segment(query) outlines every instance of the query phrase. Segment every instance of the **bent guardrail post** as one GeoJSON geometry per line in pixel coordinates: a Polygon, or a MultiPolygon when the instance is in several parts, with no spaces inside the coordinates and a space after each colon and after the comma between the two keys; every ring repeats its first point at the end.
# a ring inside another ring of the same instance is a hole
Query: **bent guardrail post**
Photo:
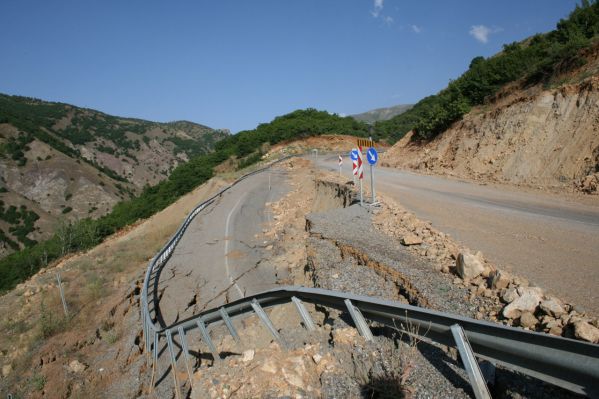
{"type": "Polygon", "coordinates": [[[230,318],[225,308],[221,307],[219,310],[219,312],[229,332],[236,342],[236,343],[240,344],[240,338],[234,327],[230,318]]]}
{"type": "Polygon", "coordinates": [[[220,360],[220,355],[218,351],[210,337],[205,324],[201,317],[197,319],[196,323],[201,333],[202,337],[202,338],[208,347],[213,356],[215,362],[220,360]]]}
{"type": "Polygon", "coordinates": [[[315,326],[313,321],[309,313],[301,301],[297,297],[293,296],[291,298],[295,306],[303,321],[305,328],[309,331],[313,331],[315,330],[315,326]]]}
{"type": "Polygon", "coordinates": [[[185,364],[189,379],[190,387],[193,381],[192,376],[193,375],[190,364],[189,351],[186,338],[185,332],[182,326],[178,326],[178,335],[180,338],[185,364]]]}
{"type": "Polygon", "coordinates": [[[286,349],[288,348],[285,342],[276,329],[272,323],[268,316],[262,308],[258,301],[254,298],[251,303],[251,305],[254,311],[270,333],[281,346],[286,349]]]}
{"type": "Polygon", "coordinates": [[[344,302],[349,313],[357,329],[362,337],[364,337],[366,341],[373,341],[374,338],[370,329],[359,309],[353,305],[350,299],[345,299],[344,302]]]}
{"type": "Polygon", "coordinates": [[[171,366],[171,372],[173,376],[175,388],[176,398],[179,399],[181,398],[180,385],[177,374],[176,361],[176,357],[174,351],[174,345],[172,339],[171,331],[166,329],[167,344],[170,356],[171,366]]]}
{"type": "Polygon", "coordinates": [[[451,331],[456,343],[461,359],[470,381],[471,386],[474,392],[476,399],[492,399],[486,383],[470,345],[465,335],[463,330],[459,324],[455,324],[451,326],[451,331]]]}

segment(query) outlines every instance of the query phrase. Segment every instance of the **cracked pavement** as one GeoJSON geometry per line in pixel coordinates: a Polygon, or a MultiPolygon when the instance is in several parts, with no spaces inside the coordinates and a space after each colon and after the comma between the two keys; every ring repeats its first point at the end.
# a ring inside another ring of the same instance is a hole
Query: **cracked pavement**
{"type": "Polygon", "coordinates": [[[275,202],[288,192],[290,188],[286,182],[287,176],[284,170],[273,168],[271,172],[271,190],[269,190],[269,171],[252,176],[239,183],[197,216],[191,223],[162,272],[159,287],[160,296],[159,307],[164,322],[168,325],[196,314],[208,308],[215,307],[247,295],[271,288],[277,284],[276,268],[270,263],[262,260],[269,255],[265,248],[271,243],[262,234],[271,219],[265,203],[275,202]]]}

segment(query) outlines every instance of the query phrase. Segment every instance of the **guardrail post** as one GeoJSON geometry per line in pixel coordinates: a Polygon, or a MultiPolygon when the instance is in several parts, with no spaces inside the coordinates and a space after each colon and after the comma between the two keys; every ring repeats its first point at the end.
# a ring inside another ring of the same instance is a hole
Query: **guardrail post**
{"type": "Polygon", "coordinates": [[[189,377],[190,388],[193,380],[192,377],[192,373],[190,365],[189,352],[188,346],[187,344],[185,332],[182,326],[178,326],[178,334],[180,338],[185,362],[186,369],[189,377]]]}
{"type": "Polygon", "coordinates": [[[234,327],[230,318],[224,307],[219,308],[219,312],[227,328],[234,339],[239,345],[240,342],[240,338],[234,327]]]}
{"type": "Polygon", "coordinates": [[[294,296],[292,296],[292,300],[294,304],[304,323],[305,328],[309,331],[313,331],[315,330],[315,326],[313,321],[309,313],[303,304],[301,300],[294,296]]]}
{"type": "Polygon", "coordinates": [[[68,310],[66,301],[65,297],[62,283],[60,275],[60,273],[57,273],[56,276],[62,303],[65,316],[66,317],[68,317],[68,310]]]}
{"type": "Polygon", "coordinates": [[[251,305],[254,311],[269,331],[284,349],[288,348],[286,344],[272,323],[268,316],[264,311],[256,299],[254,298],[251,303],[251,305]]]}
{"type": "Polygon", "coordinates": [[[213,355],[215,361],[220,361],[220,356],[216,348],[209,335],[204,322],[201,317],[196,321],[196,323],[201,333],[203,339],[210,351],[213,355]]]}
{"type": "Polygon", "coordinates": [[[468,375],[472,388],[477,399],[492,399],[483,376],[476,359],[462,327],[458,324],[455,324],[450,327],[461,357],[463,363],[468,375]]]}
{"type": "Polygon", "coordinates": [[[166,330],[167,343],[169,351],[171,363],[171,373],[173,374],[175,389],[176,398],[179,399],[181,398],[180,389],[177,373],[176,362],[176,357],[174,351],[174,345],[172,339],[171,330],[166,330]]]}
{"type": "Polygon", "coordinates": [[[155,377],[158,371],[158,351],[159,337],[159,333],[154,331],[154,335],[152,351],[152,372],[150,386],[150,392],[152,392],[154,387],[155,377]]]}
{"type": "Polygon", "coordinates": [[[370,329],[359,309],[353,305],[353,304],[349,299],[345,299],[344,302],[355,325],[361,335],[368,341],[372,341],[374,338],[370,329]]]}

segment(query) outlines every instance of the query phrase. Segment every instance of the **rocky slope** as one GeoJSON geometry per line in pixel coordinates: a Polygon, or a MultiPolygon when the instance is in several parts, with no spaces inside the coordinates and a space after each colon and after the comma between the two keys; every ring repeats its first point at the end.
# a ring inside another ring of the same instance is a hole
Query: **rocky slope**
{"type": "Polygon", "coordinates": [[[599,178],[599,121],[599,50],[595,52],[583,68],[562,79],[569,83],[547,89],[541,86],[525,87],[520,83],[506,87],[487,104],[475,109],[440,135],[428,142],[415,141],[410,132],[382,157],[382,165],[481,180],[505,182],[510,184],[551,187],[566,189],[576,188],[588,192],[596,192],[599,178]]]}
{"type": "Polygon", "coordinates": [[[59,219],[71,220],[104,215],[119,201],[139,192],[145,185],[153,185],[166,178],[176,166],[194,156],[212,151],[215,142],[227,136],[227,132],[219,131],[197,124],[183,121],[168,123],[160,123],[110,116],[94,110],[80,108],[70,105],[0,94],[0,202],[1,255],[48,237],[56,226],[59,219]]]}

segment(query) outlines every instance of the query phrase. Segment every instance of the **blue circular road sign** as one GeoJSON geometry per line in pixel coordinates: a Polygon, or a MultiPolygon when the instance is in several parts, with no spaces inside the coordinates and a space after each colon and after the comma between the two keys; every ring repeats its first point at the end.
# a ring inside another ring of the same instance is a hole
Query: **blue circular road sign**
{"type": "Polygon", "coordinates": [[[378,154],[376,150],[372,147],[370,147],[367,152],[367,159],[369,164],[373,165],[377,163],[378,159],[378,154]]]}
{"type": "Polygon", "coordinates": [[[354,149],[350,152],[350,158],[355,161],[358,160],[358,150],[354,149]]]}

